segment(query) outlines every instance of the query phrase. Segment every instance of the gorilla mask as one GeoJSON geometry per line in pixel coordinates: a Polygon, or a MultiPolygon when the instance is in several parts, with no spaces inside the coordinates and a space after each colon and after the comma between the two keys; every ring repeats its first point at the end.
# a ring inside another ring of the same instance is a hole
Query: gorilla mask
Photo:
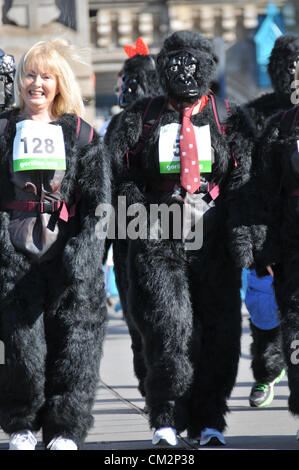
{"type": "Polygon", "coordinates": [[[151,55],[136,54],[125,61],[123,71],[121,93],[119,99],[119,104],[121,108],[126,108],[137,100],[146,96],[156,96],[162,93],[157,72],[155,58],[151,55]]]}
{"type": "Polygon", "coordinates": [[[299,37],[291,34],[287,34],[279,37],[276,40],[270,56],[268,67],[268,71],[274,91],[281,95],[285,95],[286,99],[288,99],[292,91],[291,84],[295,78],[296,63],[299,57],[299,37]]]}
{"type": "Polygon", "coordinates": [[[209,85],[215,73],[217,59],[213,51],[211,42],[196,32],[190,31],[179,31],[174,33],[165,39],[163,46],[157,57],[158,70],[162,87],[164,91],[170,98],[178,103],[186,102],[193,103],[200,97],[209,93],[209,85]]]}
{"type": "Polygon", "coordinates": [[[125,108],[134,102],[144,94],[141,86],[138,82],[138,75],[135,73],[129,74],[131,73],[124,73],[122,77],[122,81],[121,92],[119,99],[119,104],[121,108],[125,108]]]}
{"type": "Polygon", "coordinates": [[[189,100],[196,99],[199,95],[199,88],[196,79],[196,71],[198,64],[197,59],[189,52],[183,51],[171,57],[170,58],[166,66],[165,73],[168,79],[168,93],[171,97],[189,100]]]}

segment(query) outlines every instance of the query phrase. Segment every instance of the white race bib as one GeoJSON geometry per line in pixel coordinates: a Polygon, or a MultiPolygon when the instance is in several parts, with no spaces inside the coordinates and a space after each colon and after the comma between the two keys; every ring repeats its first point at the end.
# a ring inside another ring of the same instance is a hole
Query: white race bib
{"type": "MultiPolygon", "coordinates": [[[[176,123],[172,123],[161,127],[159,138],[159,153],[160,173],[180,173],[180,131],[181,125],[176,123]]],[[[212,169],[212,150],[211,145],[210,126],[206,125],[200,127],[194,126],[195,136],[197,145],[198,157],[199,170],[204,173],[210,173],[212,169]]]]}
{"type": "Polygon", "coordinates": [[[66,161],[64,139],[63,132],[61,126],[48,124],[41,122],[29,120],[20,121],[16,126],[16,133],[13,145],[13,172],[29,170],[66,170],[66,161]]]}

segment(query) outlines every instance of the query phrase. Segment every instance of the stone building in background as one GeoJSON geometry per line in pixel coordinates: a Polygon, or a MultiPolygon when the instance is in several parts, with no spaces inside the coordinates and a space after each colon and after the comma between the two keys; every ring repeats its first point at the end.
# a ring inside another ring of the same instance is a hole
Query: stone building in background
{"type": "MultiPolygon", "coordinates": [[[[243,102],[253,98],[265,90],[259,87],[257,80],[256,47],[254,41],[255,34],[266,13],[270,0],[198,0],[163,0],[134,1],[118,0],[111,2],[100,0],[89,2],[91,37],[93,48],[93,64],[97,79],[96,84],[97,105],[99,110],[107,109],[111,99],[109,92],[114,84],[116,75],[126,57],[122,45],[129,44],[134,45],[137,37],[142,35],[153,54],[158,52],[165,36],[176,30],[185,29],[191,29],[196,30],[213,40],[219,60],[218,80],[222,88],[222,93],[238,102],[243,102]]],[[[299,33],[299,0],[275,0],[275,5],[280,11],[286,32],[299,33]]]]}
{"type": "MultiPolygon", "coordinates": [[[[84,57],[87,66],[82,66],[77,72],[87,106],[87,119],[98,127],[109,115],[111,106],[117,102],[113,92],[117,74],[127,57],[123,49],[124,44],[135,44],[137,37],[143,36],[153,54],[158,52],[165,37],[175,30],[186,29],[197,30],[214,41],[219,60],[218,78],[222,93],[234,100],[240,102],[253,98],[265,90],[259,87],[257,80],[254,36],[266,13],[270,0],[143,0],[111,0],[0,0],[2,11],[2,22],[0,22],[0,47],[18,59],[29,46],[39,40],[62,35],[81,49],[87,47],[89,51],[84,57]]],[[[280,11],[285,31],[299,34],[299,0],[275,0],[275,5],[280,11]]]]}

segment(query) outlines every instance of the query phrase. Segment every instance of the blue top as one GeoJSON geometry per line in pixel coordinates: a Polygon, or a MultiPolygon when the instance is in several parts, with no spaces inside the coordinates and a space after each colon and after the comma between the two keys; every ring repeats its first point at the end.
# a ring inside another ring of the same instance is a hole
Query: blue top
{"type": "Polygon", "coordinates": [[[259,278],[254,270],[249,270],[247,276],[247,287],[245,299],[245,303],[251,318],[251,322],[258,328],[266,330],[276,328],[280,323],[278,312],[278,309],[273,288],[273,277],[270,275],[259,278]]]}

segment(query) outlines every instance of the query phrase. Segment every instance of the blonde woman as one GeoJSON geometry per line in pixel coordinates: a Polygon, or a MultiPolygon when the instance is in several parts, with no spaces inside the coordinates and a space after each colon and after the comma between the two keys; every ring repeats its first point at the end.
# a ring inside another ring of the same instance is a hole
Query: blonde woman
{"type": "MultiPolygon", "coordinates": [[[[259,246],[255,247],[256,251],[255,257],[257,268],[260,272],[264,269],[273,275],[275,293],[281,317],[282,345],[288,374],[288,383],[290,391],[289,400],[289,410],[294,416],[299,416],[299,274],[299,130],[299,103],[286,112],[281,113],[272,118],[260,141],[260,150],[256,164],[259,169],[259,176],[256,187],[258,194],[257,200],[264,201],[262,219],[265,227],[259,232],[265,236],[259,240],[259,246]]],[[[296,68],[297,93],[299,89],[299,61],[297,61],[296,68]]],[[[259,212],[261,207],[254,207],[255,211],[259,212]]]]}
{"type": "Polygon", "coordinates": [[[97,383],[106,312],[105,292],[101,267],[104,241],[95,237],[96,211],[97,204],[110,202],[110,181],[106,155],[97,135],[82,118],[83,104],[80,90],[73,71],[73,66],[78,59],[72,46],[61,40],[39,42],[32,46],[18,64],[15,81],[16,109],[0,117],[7,120],[5,130],[0,139],[0,323],[0,336],[5,348],[5,364],[0,366],[0,426],[10,437],[10,450],[34,450],[37,442],[35,432],[42,430],[45,447],[52,450],[75,450],[81,447],[92,423],[92,409],[97,383]]]}

